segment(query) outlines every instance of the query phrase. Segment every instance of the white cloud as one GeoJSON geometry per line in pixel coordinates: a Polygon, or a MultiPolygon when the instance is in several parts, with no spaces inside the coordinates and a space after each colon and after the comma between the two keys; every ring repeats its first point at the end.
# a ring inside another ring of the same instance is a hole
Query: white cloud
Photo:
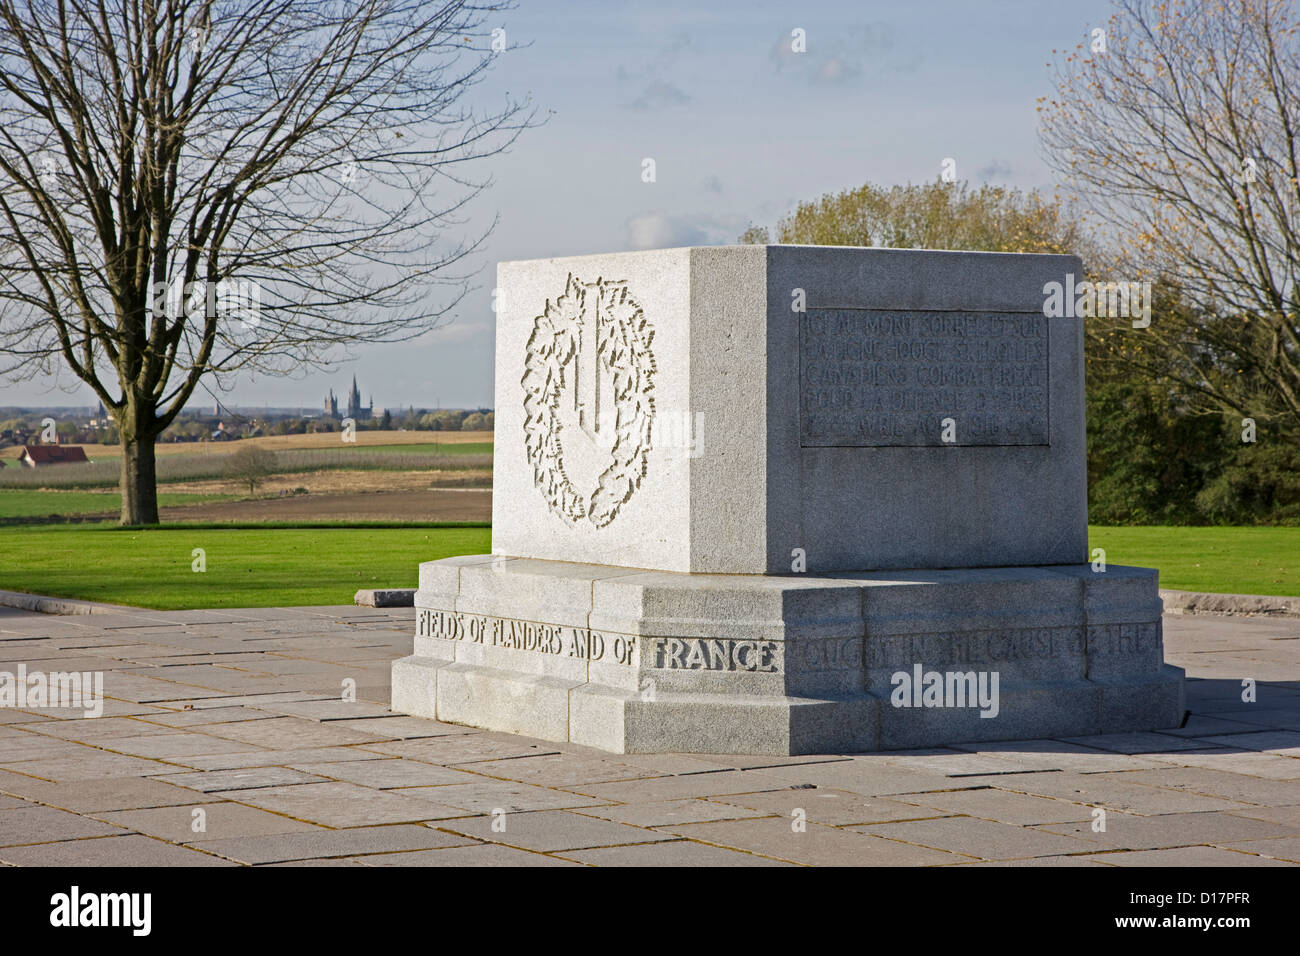
{"type": "Polygon", "coordinates": [[[454,320],[427,333],[420,340],[445,345],[476,340],[491,335],[493,330],[491,324],[478,321],[472,321],[454,320]]]}
{"type": "Polygon", "coordinates": [[[696,225],[681,219],[658,214],[649,214],[629,219],[626,224],[625,242],[629,249],[639,250],[708,244],[705,231],[696,225]]]}

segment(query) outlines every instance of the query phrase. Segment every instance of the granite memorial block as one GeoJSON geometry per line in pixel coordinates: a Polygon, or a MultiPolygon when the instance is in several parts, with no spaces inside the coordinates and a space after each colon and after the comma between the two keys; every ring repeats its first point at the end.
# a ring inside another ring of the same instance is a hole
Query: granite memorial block
{"type": "Polygon", "coordinates": [[[775,754],[854,751],[1174,726],[1182,717],[1182,672],[1164,664],[1155,571],[1089,564],[1084,455],[1082,328],[1078,320],[1044,315],[1044,287],[1081,268],[1074,257],[793,246],[676,249],[506,263],[499,266],[492,554],[427,562],[420,569],[414,654],[393,664],[393,709],[410,714],[626,752],[672,751],[775,754]]]}

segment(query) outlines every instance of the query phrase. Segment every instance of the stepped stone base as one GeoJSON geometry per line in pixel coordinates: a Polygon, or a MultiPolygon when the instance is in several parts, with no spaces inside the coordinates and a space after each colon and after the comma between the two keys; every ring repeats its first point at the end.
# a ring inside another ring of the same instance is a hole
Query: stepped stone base
{"type": "Polygon", "coordinates": [[[684,574],[531,559],[471,556],[424,563],[420,569],[414,654],[392,664],[392,710],[406,714],[624,753],[683,752],[781,755],[914,748],[967,742],[1176,728],[1183,716],[1183,670],[1164,664],[1156,571],[1115,565],[1098,574],[1087,565],[933,571],[902,571],[779,576],[684,574]]]}

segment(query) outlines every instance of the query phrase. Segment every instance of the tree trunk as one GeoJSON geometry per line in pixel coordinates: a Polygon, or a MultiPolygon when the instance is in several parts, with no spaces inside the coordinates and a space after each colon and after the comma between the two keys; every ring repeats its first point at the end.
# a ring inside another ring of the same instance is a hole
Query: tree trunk
{"type": "Polygon", "coordinates": [[[159,523],[157,496],[155,457],[155,446],[156,436],[152,434],[137,434],[129,436],[126,431],[121,431],[122,453],[121,487],[122,497],[121,525],[143,525],[159,523]]]}

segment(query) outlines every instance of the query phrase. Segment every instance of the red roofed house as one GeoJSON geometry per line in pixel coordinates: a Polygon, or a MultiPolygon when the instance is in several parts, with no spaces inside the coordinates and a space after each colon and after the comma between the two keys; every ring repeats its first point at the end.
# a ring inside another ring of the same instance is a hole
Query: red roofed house
{"type": "Polygon", "coordinates": [[[82,447],[70,445],[24,445],[21,453],[18,458],[21,464],[30,467],[44,466],[65,463],[86,463],[88,460],[82,447]]]}

